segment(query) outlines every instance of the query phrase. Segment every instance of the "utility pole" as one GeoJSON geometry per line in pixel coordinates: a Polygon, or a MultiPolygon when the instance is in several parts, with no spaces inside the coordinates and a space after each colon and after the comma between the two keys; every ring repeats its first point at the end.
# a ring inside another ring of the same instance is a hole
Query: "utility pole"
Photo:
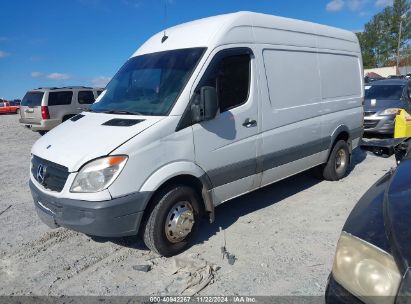
{"type": "Polygon", "coordinates": [[[397,57],[397,61],[396,65],[397,73],[400,74],[399,70],[400,54],[401,37],[402,31],[402,23],[404,18],[406,18],[406,16],[404,13],[400,18],[399,36],[398,40],[397,57]]]}

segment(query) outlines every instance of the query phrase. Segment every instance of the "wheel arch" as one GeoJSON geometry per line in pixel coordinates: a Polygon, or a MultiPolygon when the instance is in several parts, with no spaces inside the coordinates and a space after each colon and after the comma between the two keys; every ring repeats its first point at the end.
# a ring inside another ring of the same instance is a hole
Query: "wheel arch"
{"type": "Polygon", "coordinates": [[[352,151],[351,139],[352,141],[349,128],[345,125],[339,125],[334,131],[331,136],[329,151],[328,156],[332,153],[331,152],[335,145],[339,140],[343,140],[347,142],[349,149],[350,155],[352,151]]]}
{"type": "Polygon", "coordinates": [[[208,213],[210,222],[214,222],[214,205],[211,193],[212,184],[208,176],[200,167],[193,163],[184,161],[185,162],[174,162],[162,167],[156,171],[145,181],[140,189],[141,192],[151,192],[151,196],[144,211],[149,210],[153,203],[153,198],[157,192],[171,185],[177,185],[177,184],[190,186],[197,191],[198,195],[201,197],[205,212],[208,213]]]}

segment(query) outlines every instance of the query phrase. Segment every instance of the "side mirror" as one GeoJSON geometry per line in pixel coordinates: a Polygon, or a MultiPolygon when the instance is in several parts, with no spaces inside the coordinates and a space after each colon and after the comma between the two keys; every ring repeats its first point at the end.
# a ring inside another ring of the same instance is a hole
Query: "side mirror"
{"type": "Polygon", "coordinates": [[[191,107],[192,119],[194,122],[198,122],[213,119],[216,115],[219,109],[219,105],[217,96],[217,92],[215,88],[210,86],[205,86],[200,88],[200,93],[196,95],[192,103],[191,107]]]}

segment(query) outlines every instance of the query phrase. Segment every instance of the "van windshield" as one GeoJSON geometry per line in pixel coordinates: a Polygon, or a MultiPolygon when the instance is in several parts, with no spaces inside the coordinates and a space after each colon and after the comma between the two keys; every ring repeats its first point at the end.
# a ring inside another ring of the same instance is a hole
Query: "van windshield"
{"type": "Polygon", "coordinates": [[[187,82],[204,52],[205,48],[191,48],[147,54],[130,58],[113,78],[107,86],[105,92],[101,95],[99,100],[91,106],[91,111],[96,112],[127,114],[156,115],[161,116],[166,115],[174,104],[187,82]]]}

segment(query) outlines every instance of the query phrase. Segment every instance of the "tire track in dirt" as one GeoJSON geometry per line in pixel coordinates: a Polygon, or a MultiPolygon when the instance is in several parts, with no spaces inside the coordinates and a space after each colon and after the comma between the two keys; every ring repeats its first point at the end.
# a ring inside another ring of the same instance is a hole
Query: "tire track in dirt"
{"type": "MultiPolygon", "coordinates": [[[[116,261],[127,258],[130,255],[141,251],[134,249],[123,247],[121,241],[117,244],[109,242],[103,243],[94,242],[88,236],[62,228],[42,234],[38,239],[24,243],[13,251],[0,257],[0,280],[5,283],[0,284],[0,294],[5,294],[5,290],[13,290],[13,295],[21,295],[30,294],[34,290],[40,294],[45,295],[59,294],[53,290],[61,290],[57,286],[74,278],[81,277],[84,272],[91,268],[98,269],[100,264],[106,259],[116,261]],[[23,278],[20,273],[27,273],[23,278]]],[[[110,264],[106,261],[105,265],[110,264]]]]}

